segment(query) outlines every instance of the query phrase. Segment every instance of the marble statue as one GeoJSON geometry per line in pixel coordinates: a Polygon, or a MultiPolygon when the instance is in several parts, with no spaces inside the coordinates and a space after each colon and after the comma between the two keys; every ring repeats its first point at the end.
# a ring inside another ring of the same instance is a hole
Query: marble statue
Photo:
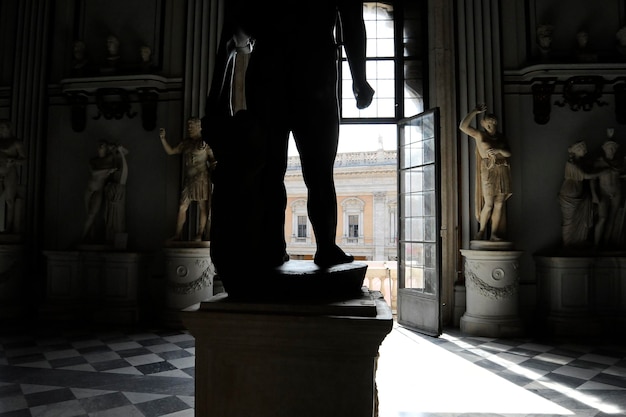
{"type": "Polygon", "coordinates": [[[139,48],[140,64],[140,72],[148,72],[152,71],[153,67],[152,60],[152,50],[150,46],[144,45],[139,48]]]}
{"type": "Polygon", "coordinates": [[[299,152],[308,193],[308,212],[317,245],[313,263],[322,268],[351,263],[354,257],[344,252],[336,243],[337,215],[337,201],[333,175],[333,167],[338,144],[339,114],[337,95],[337,48],[335,38],[335,24],[340,18],[342,39],[352,76],[352,88],[358,108],[363,109],[370,105],[375,92],[366,80],[365,55],[366,41],[362,2],[327,0],[313,8],[288,8],[287,17],[262,3],[250,0],[228,1],[214,80],[207,102],[203,130],[220,163],[215,174],[211,253],[218,275],[225,277],[239,269],[242,238],[245,234],[245,246],[255,249],[247,261],[257,270],[279,267],[289,260],[284,233],[285,211],[287,199],[284,180],[287,163],[288,137],[292,133],[299,152]],[[239,49],[249,54],[245,81],[246,109],[229,115],[233,57],[239,49]],[[235,192],[253,197],[246,200],[245,211],[239,209],[240,203],[235,192]],[[234,160],[235,149],[244,162],[234,160]],[[243,222],[233,226],[230,218],[243,222]]]}
{"type": "Polygon", "coordinates": [[[590,181],[600,176],[606,169],[596,172],[588,159],[588,149],[585,141],[581,140],[568,147],[568,158],[565,166],[564,179],[559,194],[559,199],[562,216],[562,238],[564,247],[573,248],[590,246],[590,235],[594,224],[593,217],[593,202],[597,200],[597,195],[593,192],[590,181]]]}
{"type": "Polygon", "coordinates": [[[182,154],[184,161],[184,182],[180,198],[175,233],[171,240],[178,241],[182,240],[183,230],[188,209],[191,203],[196,201],[199,211],[199,223],[195,234],[192,239],[193,241],[209,240],[210,226],[210,214],[212,190],[211,177],[211,172],[215,169],[217,162],[210,146],[202,140],[200,119],[192,116],[187,122],[188,136],[180,141],[176,146],[172,147],[167,141],[165,128],[160,128],[159,135],[163,148],[168,155],[182,154]]]}
{"type": "Polygon", "coordinates": [[[540,53],[544,59],[548,58],[552,50],[551,46],[553,38],[553,26],[546,24],[542,24],[537,26],[536,31],[536,41],[538,45],[540,53]]]}
{"type": "Polygon", "coordinates": [[[109,151],[112,156],[112,163],[115,170],[110,175],[104,188],[105,206],[104,214],[105,224],[105,241],[119,249],[125,249],[126,245],[126,185],[128,177],[128,166],[126,158],[128,154],[128,150],[121,145],[115,144],[109,144],[109,151]]]}
{"type": "Polygon", "coordinates": [[[506,232],[506,202],[512,195],[511,189],[510,168],[509,160],[511,155],[507,141],[501,132],[497,131],[498,120],[494,114],[485,114],[479,123],[483,129],[479,130],[470,125],[472,119],[481,113],[485,113],[487,109],[486,104],[478,104],[473,110],[464,117],[459,126],[460,130],[475,140],[477,156],[477,178],[475,189],[475,206],[479,223],[479,230],[473,239],[478,240],[486,240],[488,227],[490,227],[489,241],[500,241],[504,239],[506,232]]]}
{"type": "Polygon", "coordinates": [[[88,72],[89,62],[87,55],[85,42],[81,40],[76,40],[73,45],[72,73],[72,74],[77,76],[84,75],[88,72]]]}
{"type": "Polygon", "coordinates": [[[119,50],[120,48],[120,41],[118,37],[111,34],[106,39],[106,46],[107,54],[104,66],[101,69],[102,72],[115,72],[119,69],[120,54],[119,50]]]}
{"type": "Polygon", "coordinates": [[[27,158],[22,142],[13,135],[11,122],[7,120],[0,120],[0,194],[4,195],[5,213],[4,226],[3,233],[19,233],[21,228],[20,215],[19,211],[16,207],[16,203],[19,198],[18,188],[20,175],[19,168],[26,162],[27,158]]]}
{"type": "Polygon", "coordinates": [[[576,56],[578,61],[585,62],[593,62],[597,61],[597,54],[593,52],[589,46],[589,33],[585,30],[580,30],[576,35],[576,56]]]}
{"type": "Polygon", "coordinates": [[[600,172],[599,176],[592,181],[592,186],[596,195],[597,203],[597,213],[594,234],[594,242],[597,247],[615,247],[620,244],[622,236],[623,219],[624,213],[621,209],[623,205],[622,190],[622,179],[626,169],[624,161],[624,156],[619,153],[619,145],[611,139],[613,132],[611,128],[608,132],[609,139],[602,144],[603,155],[597,158],[593,167],[600,172]]]}
{"type": "Polygon", "coordinates": [[[624,26],[619,29],[616,33],[617,45],[617,49],[620,54],[624,56],[626,56],[626,26],[624,26]]]}
{"type": "Polygon", "coordinates": [[[87,213],[83,228],[82,239],[83,243],[101,243],[104,239],[97,226],[97,220],[103,209],[105,188],[110,179],[111,175],[118,170],[112,150],[112,146],[108,141],[102,140],[98,142],[97,155],[89,160],[89,164],[91,176],[88,182],[84,195],[84,202],[87,213]]]}

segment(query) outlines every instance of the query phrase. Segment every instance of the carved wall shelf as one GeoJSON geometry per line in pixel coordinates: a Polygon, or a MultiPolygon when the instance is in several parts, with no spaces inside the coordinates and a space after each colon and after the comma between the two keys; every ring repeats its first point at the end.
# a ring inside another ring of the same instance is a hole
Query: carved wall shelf
{"type": "Polygon", "coordinates": [[[148,74],[139,74],[137,75],[110,76],[75,78],[69,78],[61,80],[60,85],[61,92],[71,109],[72,129],[77,132],[83,131],[87,123],[87,106],[94,103],[99,111],[91,118],[96,120],[102,118],[109,120],[113,119],[118,120],[124,117],[133,118],[138,114],[132,110],[132,103],[139,103],[141,110],[142,127],[149,132],[156,127],[157,105],[160,97],[175,92],[180,92],[182,88],[182,78],[166,78],[158,75],[148,74]]]}
{"type": "Polygon", "coordinates": [[[604,95],[611,94],[615,95],[615,115],[617,122],[622,124],[626,123],[626,63],[578,63],[574,64],[541,64],[529,66],[518,70],[510,70],[504,71],[504,93],[522,94],[527,93],[532,94],[534,119],[537,124],[545,124],[549,122],[551,109],[553,104],[562,107],[566,106],[573,111],[589,111],[595,106],[603,106],[609,103],[603,99],[604,95]],[[552,100],[555,95],[560,98],[552,100]]]}

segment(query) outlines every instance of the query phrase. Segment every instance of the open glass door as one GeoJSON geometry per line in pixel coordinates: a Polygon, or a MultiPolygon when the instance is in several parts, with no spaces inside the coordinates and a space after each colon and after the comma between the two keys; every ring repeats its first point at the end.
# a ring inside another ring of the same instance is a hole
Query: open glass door
{"type": "Polygon", "coordinates": [[[399,223],[397,320],[400,325],[436,337],[441,335],[441,298],[440,294],[441,276],[440,200],[439,127],[439,109],[435,108],[401,121],[399,125],[398,160],[398,187],[399,223]]]}

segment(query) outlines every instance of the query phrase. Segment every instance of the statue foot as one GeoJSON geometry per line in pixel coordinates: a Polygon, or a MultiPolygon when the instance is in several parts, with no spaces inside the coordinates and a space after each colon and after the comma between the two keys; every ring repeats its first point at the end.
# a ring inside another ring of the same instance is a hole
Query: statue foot
{"type": "Polygon", "coordinates": [[[479,231],[475,234],[474,239],[475,240],[483,240],[485,232],[483,231],[479,231]]]}
{"type": "Polygon", "coordinates": [[[492,235],[490,238],[491,241],[502,241],[503,239],[496,235],[492,235]]]}
{"type": "Polygon", "coordinates": [[[193,240],[193,241],[197,242],[202,240],[202,234],[199,234],[195,236],[193,240]]]}
{"type": "Polygon", "coordinates": [[[336,245],[334,245],[327,249],[318,249],[315,255],[314,259],[314,263],[319,266],[324,267],[328,267],[334,265],[349,263],[354,262],[354,257],[351,255],[346,253],[336,245]]]}

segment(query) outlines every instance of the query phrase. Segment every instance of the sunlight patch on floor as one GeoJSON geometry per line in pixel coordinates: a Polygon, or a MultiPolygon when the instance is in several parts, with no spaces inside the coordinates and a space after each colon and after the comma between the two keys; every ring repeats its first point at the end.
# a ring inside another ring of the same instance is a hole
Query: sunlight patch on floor
{"type": "Polygon", "coordinates": [[[440,347],[401,327],[395,327],[381,344],[377,375],[380,417],[390,417],[423,413],[455,413],[536,414],[572,416],[573,412],[522,388],[440,347]]]}

